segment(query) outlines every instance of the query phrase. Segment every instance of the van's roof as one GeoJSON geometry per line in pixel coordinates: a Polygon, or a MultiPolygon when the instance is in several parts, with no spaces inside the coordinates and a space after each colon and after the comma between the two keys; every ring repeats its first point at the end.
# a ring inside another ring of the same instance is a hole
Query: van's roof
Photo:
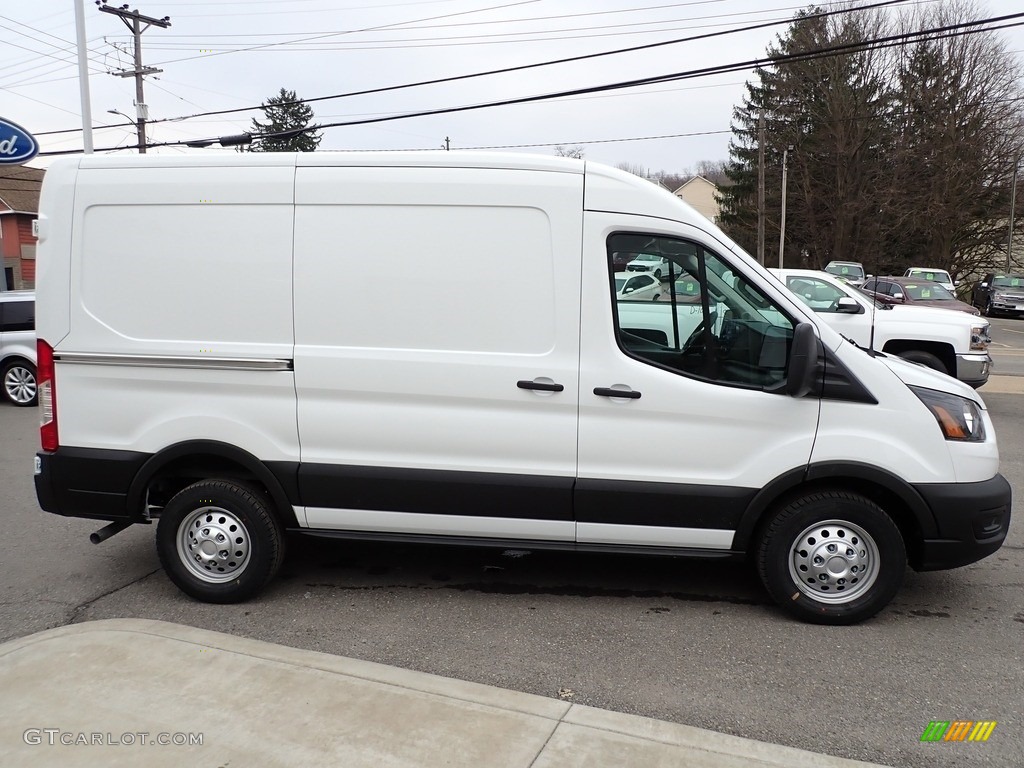
{"type": "Polygon", "coordinates": [[[326,151],[291,153],[240,153],[209,150],[181,155],[148,154],[144,155],[92,155],[76,157],[80,168],[197,167],[333,167],[337,166],[358,167],[456,167],[537,170],[583,174],[586,161],[577,159],[527,153],[431,150],[418,152],[412,151],[382,151],[348,152],[326,151]]]}

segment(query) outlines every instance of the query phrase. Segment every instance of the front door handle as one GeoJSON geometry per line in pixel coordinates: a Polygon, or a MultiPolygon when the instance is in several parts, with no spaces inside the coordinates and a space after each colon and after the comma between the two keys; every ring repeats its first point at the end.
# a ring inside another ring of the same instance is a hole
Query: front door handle
{"type": "Polygon", "coordinates": [[[564,386],[559,383],[539,381],[521,380],[517,382],[517,387],[522,389],[553,392],[560,392],[564,390],[564,386]]]}
{"type": "Polygon", "coordinates": [[[621,390],[612,388],[598,387],[593,390],[595,395],[606,397],[634,399],[639,399],[641,396],[641,392],[633,390],[621,390]]]}

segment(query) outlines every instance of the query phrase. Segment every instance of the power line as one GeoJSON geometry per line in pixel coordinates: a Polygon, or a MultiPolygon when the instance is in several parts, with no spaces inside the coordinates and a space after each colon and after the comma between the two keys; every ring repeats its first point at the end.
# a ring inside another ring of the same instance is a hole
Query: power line
{"type": "MultiPolygon", "coordinates": [[[[409,83],[297,100],[280,105],[308,104],[337,99],[376,94],[418,87],[448,83],[569,63],[591,60],[604,57],[653,49],[673,45],[763,29],[791,23],[791,19],[780,21],[765,22],[735,29],[697,35],[590,54],[568,57],[522,65],[409,83]]],[[[868,5],[808,15],[806,19],[826,18],[831,16],[901,4],[908,0],[885,0],[868,5]]],[[[261,108],[257,106],[203,112],[181,117],[150,121],[152,123],[246,112],[261,108]]],[[[44,135],[77,131],[81,128],[37,134],[44,135]]]]}
{"type": "MultiPolygon", "coordinates": [[[[539,0],[517,0],[519,1],[491,7],[442,15],[413,21],[397,22],[362,29],[327,33],[316,35],[292,42],[300,42],[368,31],[372,31],[421,22],[495,10],[533,3],[539,0]]],[[[226,53],[213,53],[170,60],[159,63],[166,64],[224,55],[226,53]]],[[[250,51],[259,50],[277,46],[281,43],[266,43],[241,50],[250,51]]],[[[225,52],[233,53],[238,51],[225,52]]]]}
{"type": "MultiPolygon", "coordinates": [[[[564,97],[609,91],[649,84],[663,83],[712,75],[824,58],[867,50],[895,47],[916,41],[968,35],[1023,25],[1022,22],[978,29],[972,27],[1024,17],[1024,12],[1005,16],[959,23],[931,29],[898,34],[872,40],[845,44],[784,55],[686,71],[558,92],[477,104],[427,110],[387,116],[309,126],[306,130],[319,130],[332,127],[346,127],[443,114],[449,114],[486,108],[524,104],[564,97]]],[[[235,136],[154,144],[153,147],[176,146],[211,146],[218,143],[222,146],[234,146],[265,137],[262,135],[243,134],[235,136]]],[[[73,154],[75,150],[39,153],[43,156],[73,154]]]]}

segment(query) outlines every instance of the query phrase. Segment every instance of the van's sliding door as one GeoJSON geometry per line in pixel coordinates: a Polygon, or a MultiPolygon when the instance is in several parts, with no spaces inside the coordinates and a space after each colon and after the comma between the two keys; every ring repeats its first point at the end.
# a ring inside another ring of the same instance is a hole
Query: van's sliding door
{"type": "Polygon", "coordinates": [[[306,524],[315,528],[526,539],[573,540],[572,493],[576,462],[582,176],[578,174],[473,168],[301,167],[297,168],[295,239],[295,364],[301,456],[299,483],[306,524]]]}

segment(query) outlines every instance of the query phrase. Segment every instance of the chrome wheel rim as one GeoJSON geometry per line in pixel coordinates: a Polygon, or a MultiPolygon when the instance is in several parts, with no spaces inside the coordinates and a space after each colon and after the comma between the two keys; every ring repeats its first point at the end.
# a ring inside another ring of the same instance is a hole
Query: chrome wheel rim
{"type": "Polygon", "coordinates": [[[869,590],[877,579],[880,565],[878,546],[872,537],[861,527],[847,521],[832,519],[809,526],[796,537],[790,549],[789,566],[790,574],[799,592],[818,602],[830,604],[844,604],[859,598],[869,590]]]}
{"type": "Polygon", "coordinates": [[[6,393],[11,400],[20,404],[30,403],[35,397],[37,390],[36,379],[30,370],[22,366],[16,366],[9,369],[4,378],[4,385],[6,393]]]}
{"type": "Polygon", "coordinates": [[[193,575],[208,583],[221,583],[235,579],[247,566],[251,553],[249,533],[237,515],[221,507],[208,506],[195,509],[178,525],[177,548],[179,557],[193,575]]]}

